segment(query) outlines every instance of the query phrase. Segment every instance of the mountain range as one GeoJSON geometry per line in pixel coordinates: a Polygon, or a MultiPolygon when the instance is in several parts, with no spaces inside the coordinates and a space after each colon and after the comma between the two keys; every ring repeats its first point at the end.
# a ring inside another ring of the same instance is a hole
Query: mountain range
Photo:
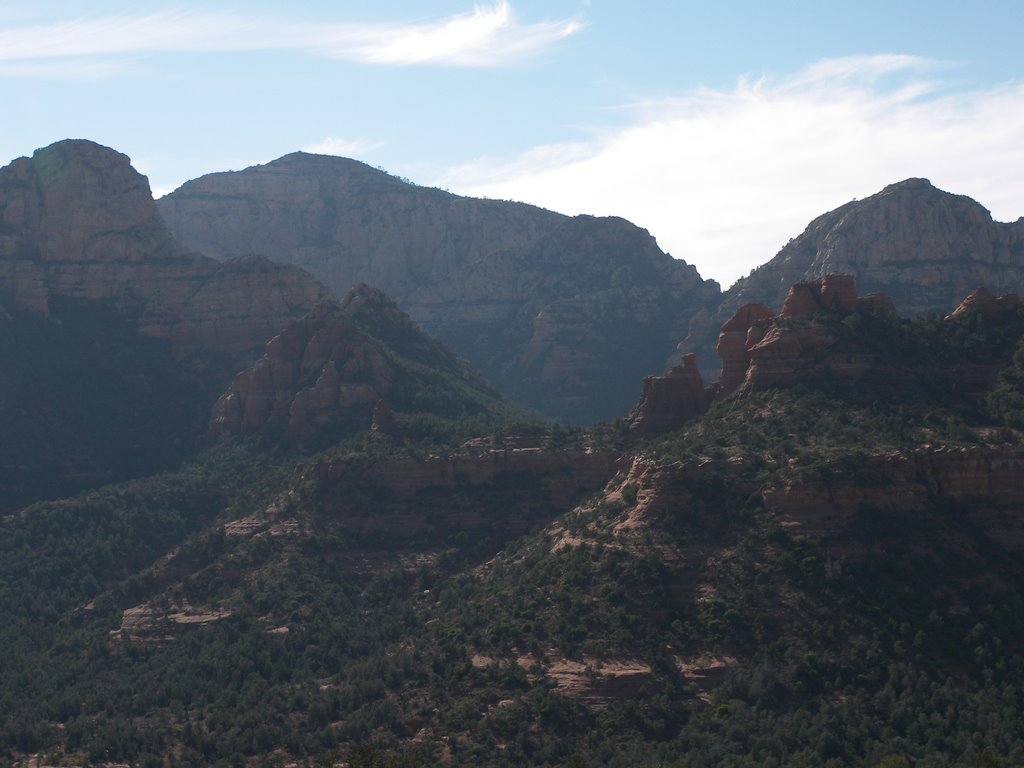
{"type": "Polygon", "coordinates": [[[1023,704],[1024,306],[1024,220],[1000,225],[976,202],[910,179],[819,217],[774,258],[726,291],[659,250],[651,235],[618,218],[568,217],[520,204],[473,199],[418,187],[353,161],[298,153],[248,170],[200,178],[156,202],[126,156],[88,141],[62,141],[0,170],[0,481],[0,759],[15,764],[466,766],[1014,765],[1024,762],[1023,704]]]}
{"type": "Polygon", "coordinates": [[[374,285],[389,294],[421,327],[467,359],[507,395],[553,417],[581,424],[617,417],[634,401],[637,378],[661,366],[668,352],[685,333],[694,310],[714,308],[719,297],[718,285],[701,279],[693,267],[662,252],[650,234],[619,218],[568,217],[524,204],[461,197],[440,190],[419,187],[358,162],[341,158],[298,153],[244,171],[213,174],[191,181],[158,201],[158,208],[176,238],[189,247],[219,259],[254,253],[304,268],[340,295],[359,282],[374,285]]]}

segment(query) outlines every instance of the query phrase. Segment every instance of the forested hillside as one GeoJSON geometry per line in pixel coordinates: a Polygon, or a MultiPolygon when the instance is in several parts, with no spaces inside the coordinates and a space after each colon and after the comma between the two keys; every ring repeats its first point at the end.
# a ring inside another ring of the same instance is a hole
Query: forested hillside
{"type": "Polygon", "coordinates": [[[910,320],[862,309],[774,321],[794,333],[826,333],[836,340],[827,353],[871,361],[856,380],[826,372],[719,398],[705,415],[656,439],[641,439],[622,422],[589,429],[495,426],[453,451],[451,435],[420,434],[416,419],[398,414],[391,432],[360,432],[312,457],[289,459],[230,437],[182,470],[26,508],[2,522],[3,747],[8,760],[45,753],[51,762],[256,765],[289,762],[383,765],[963,765],[1013,765],[1024,760],[1020,712],[1024,505],[1024,316],[1018,303],[1003,302],[997,312],[965,311],[954,317],[910,320]]]}

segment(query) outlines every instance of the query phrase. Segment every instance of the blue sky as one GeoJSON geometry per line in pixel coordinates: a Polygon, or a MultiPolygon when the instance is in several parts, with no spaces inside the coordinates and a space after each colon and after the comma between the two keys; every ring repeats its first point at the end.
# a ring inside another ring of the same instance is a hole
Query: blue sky
{"type": "Polygon", "coordinates": [[[843,2],[603,2],[599,0],[420,0],[416,2],[121,2],[117,1],[0,3],[0,164],[64,137],[90,138],[126,153],[160,195],[203,173],[263,163],[298,149],[351,156],[423,184],[460,193],[529,201],[561,212],[623,216],[650,230],[663,248],[726,285],[768,259],[816,215],[908,176],[925,176],[944,189],[973,196],[1004,221],[1024,216],[1024,4],[1020,0],[843,2]]]}

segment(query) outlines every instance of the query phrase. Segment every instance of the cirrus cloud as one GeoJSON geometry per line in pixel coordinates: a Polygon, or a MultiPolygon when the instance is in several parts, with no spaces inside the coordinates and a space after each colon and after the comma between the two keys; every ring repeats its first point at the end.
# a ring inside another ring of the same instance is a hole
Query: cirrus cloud
{"type": "MultiPolygon", "coordinates": [[[[430,64],[463,67],[500,67],[541,53],[552,45],[582,28],[579,18],[521,24],[508,1],[500,0],[490,6],[475,6],[473,11],[426,22],[400,23],[291,22],[265,16],[179,10],[70,19],[40,23],[22,20],[0,27],[0,62],[30,61],[69,57],[112,56],[143,53],[216,52],[267,50],[303,50],[315,55],[381,65],[406,66],[430,64]]],[[[16,76],[29,68],[0,67],[0,75],[16,76]]]]}

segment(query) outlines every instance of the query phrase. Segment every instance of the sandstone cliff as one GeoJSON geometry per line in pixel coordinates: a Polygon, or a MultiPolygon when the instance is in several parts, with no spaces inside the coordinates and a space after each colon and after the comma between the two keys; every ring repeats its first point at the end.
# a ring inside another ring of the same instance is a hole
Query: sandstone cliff
{"type": "Polygon", "coordinates": [[[210,439],[222,434],[269,433],[291,443],[322,446],[348,432],[376,426],[376,431],[396,431],[394,411],[452,418],[487,417],[508,406],[464,364],[434,340],[429,338],[380,291],[361,284],[352,290],[339,302],[324,302],[269,341],[262,356],[250,367],[240,372],[214,405],[208,431],[210,439]]]}
{"type": "Polygon", "coordinates": [[[626,418],[631,428],[643,436],[650,437],[679,428],[692,419],[703,414],[709,406],[714,394],[705,387],[696,363],[696,357],[693,353],[682,356],[681,365],[675,366],[662,376],[645,376],[640,400],[626,418]]]}
{"type": "Polygon", "coordinates": [[[221,259],[252,252],[306,268],[341,294],[358,282],[384,289],[417,323],[475,365],[505,393],[550,415],[582,422],[617,416],[635,399],[637,380],[657,369],[686,329],[693,312],[718,305],[718,284],[702,281],[694,268],[663,253],[647,232],[616,218],[568,217],[523,204],[458,197],[440,190],[417,187],[353,160],[299,153],[239,172],[214,174],[189,182],[157,203],[175,236],[188,246],[221,259]]]}
{"type": "Polygon", "coordinates": [[[1024,218],[1012,223],[995,222],[987,210],[970,198],[937,189],[924,179],[909,179],[889,186],[867,199],[853,201],[813,220],[803,233],[791,240],[774,258],[728,289],[718,310],[695,318],[688,338],[678,345],[681,352],[696,350],[703,360],[714,346],[720,326],[740,307],[753,302],[779,308],[792,284],[838,272],[852,275],[862,291],[888,294],[901,314],[949,313],[964,296],[981,285],[996,293],[1020,293],[1024,288],[1024,218]]]}
{"type": "Polygon", "coordinates": [[[196,355],[221,358],[229,368],[248,360],[272,334],[331,293],[299,269],[272,264],[262,257],[248,256],[223,263],[189,252],[175,241],[157,211],[146,179],[132,168],[128,157],[90,141],[61,141],[0,169],[0,300],[12,309],[47,313],[52,295],[100,302],[131,319],[144,334],[169,340],[176,357],[196,355]]]}

